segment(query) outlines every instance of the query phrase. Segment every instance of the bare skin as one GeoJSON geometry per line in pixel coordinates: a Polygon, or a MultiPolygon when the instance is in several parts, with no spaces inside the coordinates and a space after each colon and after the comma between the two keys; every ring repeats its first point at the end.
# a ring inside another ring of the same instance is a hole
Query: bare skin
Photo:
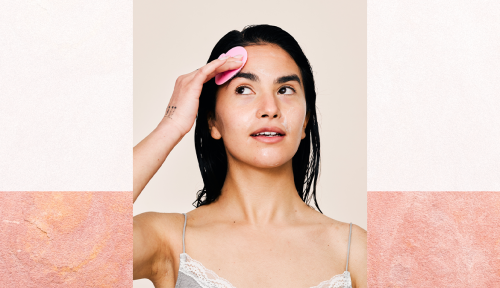
{"type": "MultiPolygon", "coordinates": [[[[239,288],[252,287],[287,287],[310,288],[345,271],[349,224],[334,220],[307,206],[298,195],[293,178],[292,159],[305,135],[305,129],[309,116],[306,112],[305,96],[299,68],[285,51],[274,45],[245,46],[248,53],[248,60],[238,76],[220,87],[217,93],[216,114],[209,118],[212,138],[224,141],[228,158],[228,172],[219,199],[213,203],[194,209],[188,213],[186,232],[186,253],[239,288]],[[276,126],[287,132],[282,141],[273,144],[261,142],[250,136],[255,130],[268,126],[276,126]],[[290,76],[282,81],[276,81],[279,77],[297,75],[298,81],[290,76]]],[[[237,68],[242,64],[231,58],[226,60],[215,60],[196,71],[179,77],[167,111],[167,115],[154,131],[134,148],[134,202],[173,148],[194,125],[202,85],[220,72],[237,68]]],[[[147,212],[134,217],[134,279],[148,278],[158,287],[175,287],[179,266],[179,256],[182,251],[182,230],[185,217],[181,214],[147,212]]],[[[353,224],[348,270],[351,274],[353,287],[360,288],[367,287],[366,231],[353,224]]]]}

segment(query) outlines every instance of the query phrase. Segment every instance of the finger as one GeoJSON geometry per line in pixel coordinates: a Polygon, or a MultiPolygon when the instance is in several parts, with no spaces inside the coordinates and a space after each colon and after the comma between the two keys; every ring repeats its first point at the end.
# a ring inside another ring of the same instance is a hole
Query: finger
{"type": "Polygon", "coordinates": [[[228,59],[228,61],[219,67],[214,70],[216,71],[214,71],[207,76],[207,81],[211,79],[217,75],[218,74],[223,72],[240,68],[242,65],[242,61],[240,61],[228,59]]]}
{"type": "MultiPolygon", "coordinates": [[[[185,75],[188,76],[192,80],[199,71],[201,69],[207,69],[203,67],[205,67],[210,65],[213,66],[213,69],[219,67],[225,63],[228,58],[224,59],[215,59],[208,63],[204,66],[193,71],[185,75]]],[[[212,67],[209,67],[210,69],[211,71],[212,67]]]]}
{"type": "Polygon", "coordinates": [[[237,61],[236,58],[229,58],[227,59],[216,59],[204,66],[198,69],[194,77],[194,81],[200,81],[203,83],[205,83],[219,73],[229,70],[237,69],[237,68],[241,67],[242,61],[237,61]]]}

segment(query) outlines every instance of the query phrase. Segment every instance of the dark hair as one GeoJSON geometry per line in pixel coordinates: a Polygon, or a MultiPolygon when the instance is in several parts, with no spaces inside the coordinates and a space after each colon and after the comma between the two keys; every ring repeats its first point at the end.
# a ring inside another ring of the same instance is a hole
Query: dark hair
{"type": "MultiPolygon", "coordinates": [[[[287,52],[294,60],[300,70],[305,91],[306,107],[309,118],[305,131],[306,137],[302,139],[298,149],[292,160],[295,185],[301,199],[308,205],[312,198],[317,209],[322,213],[318,205],[316,197],[316,187],[320,164],[320,141],[316,110],[316,96],[314,80],[312,70],[308,60],[297,42],[290,34],[278,27],[269,25],[251,25],[246,27],[241,31],[233,30],[220,39],[213,49],[207,63],[217,59],[223,53],[236,46],[244,46],[271,44],[277,45],[287,52]]],[[[227,156],[223,141],[216,140],[211,137],[207,116],[215,114],[216,93],[218,88],[213,78],[203,85],[196,122],[195,133],[195,146],[200,169],[204,183],[203,189],[197,192],[197,199],[193,203],[194,207],[210,204],[220,196],[227,172],[227,156]]]]}

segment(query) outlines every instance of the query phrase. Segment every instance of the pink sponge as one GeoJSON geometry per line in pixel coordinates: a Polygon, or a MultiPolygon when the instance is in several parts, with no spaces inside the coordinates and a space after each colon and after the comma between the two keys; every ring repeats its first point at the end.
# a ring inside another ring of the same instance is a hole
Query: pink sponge
{"type": "Polygon", "coordinates": [[[218,58],[219,59],[223,57],[223,56],[227,56],[232,57],[238,55],[243,55],[242,61],[242,65],[237,69],[225,71],[220,73],[215,76],[215,82],[217,85],[221,85],[228,81],[229,80],[234,76],[242,69],[245,64],[247,60],[247,52],[245,48],[240,46],[236,46],[231,49],[226,53],[222,53],[218,58]]]}

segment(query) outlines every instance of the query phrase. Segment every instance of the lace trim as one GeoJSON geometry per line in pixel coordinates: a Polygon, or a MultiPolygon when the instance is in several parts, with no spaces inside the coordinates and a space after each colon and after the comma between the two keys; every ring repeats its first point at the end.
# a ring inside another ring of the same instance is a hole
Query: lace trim
{"type": "Polygon", "coordinates": [[[334,276],[330,279],[322,282],[318,285],[310,288],[352,288],[351,278],[350,276],[350,272],[346,271],[342,274],[338,274],[334,276]]]}
{"type": "Polygon", "coordinates": [[[198,284],[204,288],[235,288],[230,282],[223,278],[218,276],[216,273],[211,270],[204,267],[203,264],[193,259],[186,253],[182,253],[180,256],[180,264],[179,271],[180,271],[188,275],[195,280],[198,284]]]}
{"type": "MultiPolygon", "coordinates": [[[[236,288],[227,280],[219,276],[213,271],[207,268],[200,262],[191,258],[187,253],[180,253],[180,262],[179,271],[189,276],[193,279],[203,288],[236,288]]],[[[339,274],[334,276],[328,280],[323,281],[318,285],[309,288],[352,288],[350,273],[346,270],[343,274],[339,274]]]]}

